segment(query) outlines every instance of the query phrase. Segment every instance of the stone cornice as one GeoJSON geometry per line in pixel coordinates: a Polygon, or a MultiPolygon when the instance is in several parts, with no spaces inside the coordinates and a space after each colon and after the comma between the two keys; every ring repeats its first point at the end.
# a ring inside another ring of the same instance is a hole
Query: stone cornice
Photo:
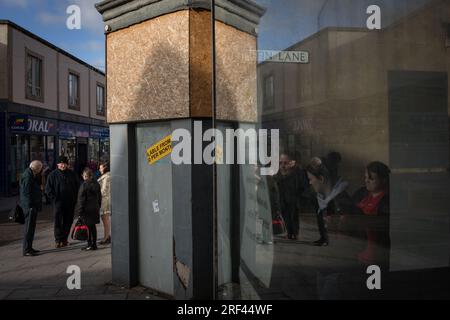
{"type": "MultiPolygon", "coordinates": [[[[150,19],[166,14],[178,11],[192,8],[210,10],[211,4],[211,0],[106,0],[96,4],[96,8],[103,15],[103,20],[108,28],[104,30],[108,33],[113,32],[150,19]]],[[[265,9],[257,4],[250,0],[216,0],[216,19],[224,23],[232,26],[240,30],[251,34],[256,35],[258,26],[260,19],[265,13],[265,9]]]]}

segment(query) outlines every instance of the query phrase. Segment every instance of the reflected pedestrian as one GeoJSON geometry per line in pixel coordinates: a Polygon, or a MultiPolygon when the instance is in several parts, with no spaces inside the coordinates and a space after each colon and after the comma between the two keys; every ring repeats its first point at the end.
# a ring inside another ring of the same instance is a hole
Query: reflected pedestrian
{"type": "Polygon", "coordinates": [[[325,218],[327,215],[348,213],[352,211],[352,202],[346,191],[349,184],[337,175],[337,166],[341,159],[340,155],[337,153],[331,153],[323,160],[317,157],[312,159],[306,169],[310,183],[317,195],[318,206],[317,217],[317,221],[320,235],[320,239],[314,242],[314,245],[319,246],[329,246],[329,237],[325,218]]]}
{"type": "Polygon", "coordinates": [[[282,153],[280,157],[280,167],[279,172],[275,177],[278,186],[280,206],[281,213],[285,221],[288,234],[288,239],[295,240],[297,239],[299,231],[299,216],[302,196],[308,184],[305,171],[297,167],[296,162],[290,154],[286,153],[282,153]]]}

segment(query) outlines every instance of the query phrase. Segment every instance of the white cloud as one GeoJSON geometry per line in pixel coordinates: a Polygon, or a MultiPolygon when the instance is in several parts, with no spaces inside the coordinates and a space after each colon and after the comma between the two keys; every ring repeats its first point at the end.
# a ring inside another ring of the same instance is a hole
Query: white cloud
{"type": "Polygon", "coordinates": [[[29,1],[27,0],[0,0],[0,5],[13,6],[17,7],[24,8],[28,7],[29,1]]]}

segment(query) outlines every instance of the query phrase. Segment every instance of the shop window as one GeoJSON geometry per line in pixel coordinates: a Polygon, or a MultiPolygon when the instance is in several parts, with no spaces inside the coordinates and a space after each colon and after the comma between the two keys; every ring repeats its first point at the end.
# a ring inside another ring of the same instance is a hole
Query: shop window
{"type": "Polygon", "coordinates": [[[97,82],[96,93],[96,105],[97,115],[101,116],[105,116],[105,90],[104,86],[98,83],[97,82]]]}
{"type": "Polygon", "coordinates": [[[43,102],[43,58],[40,56],[32,52],[27,50],[26,59],[26,98],[32,100],[43,102]]]}
{"type": "Polygon", "coordinates": [[[97,169],[99,164],[100,144],[100,140],[98,139],[89,138],[89,151],[88,149],[89,155],[89,167],[97,169]]]}
{"type": "Polygon", "coordinates": [[[55,137],[51,136],[48,136],[47,139],[47,164],[50,168],[54,168],[55,162],[55,137]]]}
{"type": "Polygon", "coordinates": [[[75,110],[80,110],[80,100],[79,79],[79,74],[76,73],[72,71],[69,72],[68,85],[68,90],[69,108],[75,110]]]}
{"type": "Polygon", "coordinates": [[[70,139],[61,139],[59,143],[60,143],[60,147],[59,154],[68,157],[69,161],[69,167],[73,169],[74,169],[75,165],[76,157],[77,145],[75,137],[70,139]]]}
{"type": "MultiPolygon", "coordinates": [[[[450,274],[449,192],[450,188],[449,155],[448,77],[450,68],[444,61],[450,58],[450,2],[427,0],[416,2],[405,0],[385,0],[378,15],[370,12],[379,10],[361,1],[324,1],[314,9],[305,1],[277,1],[255,0],[265,11],[257,27],[256,48],[281,50],[279,55],[309,50],[311,58],[308,64],[289,61],[256,62],[262,110],[258,110],[254,123],[237,123],[239,129],[259,128],[279,130],[279,139],[267,139],[263,150],[270,150],[269,141],[279,147],[278,173],[271,175],[262,174],[258,164],[247,161],[229,169],[218,165],[214,196],[217,202],[216,219],[211,225],[217,229],[216,270],[217,297],[225,299],[345,299],[356,297],[363,299],[415,299],[424,297],[424,292],[436,298],[449,296],[448,278],[450,274]],[[373,267],[378,267],[382,290],[371,286],[366,282],[373,267]],[[374,33],[368,27],[377,19],[383,28],[374,33]],[[414,291],[401,285],[406,282],[414,283],[414,291]],[[446,286],[435,288],[445,282],[446,286]]],[[[229,87],[217,87],[217,94],[229,95],[229,87]]],[[[217,48],[223,48],[222,35],[216,35],[217,48]]],[[[237,58],[232,65],[237,71],[244,63],[237,58]]],[[[223,67],[223,56],[217,55],[218,69],[223,67]]],[[[249,153],[260,146],[244,146],[249,153]]],[[[227,124],[217,117],[217,127],[227,124]]],[[[235,58],[244,47],[236,46],[235,58]]],[[[254,39],[247,44],[254,46],[254,39]]]]}
{"type": "Polygon", "coordinates": [[[43,162],[46,160],[45,157],[45,149],[44,136],[38,136],[32,135],[34,136],[30,136],[30,159],[31,161],[35,160],[39,160],[43,162]]]}
{"type": "Polygon", "coordinates": [[[29,162],[29,147],[28,136],[20,135],[15,135],[11,137],[10,144],[10,162],[11,166],[10,175],[10,185],[13,190],[17,189],[19,185],[20,178],[22,174],[28,166],[29,162]]]}

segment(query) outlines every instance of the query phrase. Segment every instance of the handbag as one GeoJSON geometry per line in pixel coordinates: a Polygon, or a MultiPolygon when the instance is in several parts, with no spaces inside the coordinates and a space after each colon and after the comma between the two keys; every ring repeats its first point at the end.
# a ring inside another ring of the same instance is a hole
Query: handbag
{"type": "Polygon", "coordinates": [[[272,221],[273,235],[276,236],[286,236],[287,234],[287,230],[285,222],[282,216],[283,215],[277,214],[272,221]]]}
{"type": "Polygon", "coordinates": [[[79,217],[73,229],[71,234],[71,238],[74,240],[83,241],[87,241],[89,237],[89,230],[88,226],[84,223],[83,219],[79,217]]]}
{"type": "Polygon", "coordinates": [[[18,223],[21,224],[25,224],[25,218],[23,210],[19,204],[16,204],[15,208],[12,209],[9,216],[9,220],[12,222],[18,223]]]}

